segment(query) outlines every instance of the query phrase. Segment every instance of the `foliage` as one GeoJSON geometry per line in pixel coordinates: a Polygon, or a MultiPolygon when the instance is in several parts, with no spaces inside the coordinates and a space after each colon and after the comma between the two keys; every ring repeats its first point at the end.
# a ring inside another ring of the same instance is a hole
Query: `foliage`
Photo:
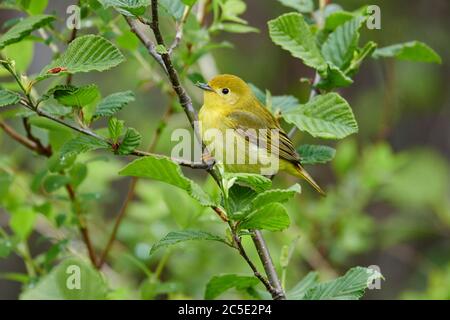
{"type": "MultiPolygon", "coordinates": [[[[263,298],[268,294],[259,290],[268,287],[252,267],[256,254],[246,253],[257,229],[268,231],[273,258],[282,255],[275,267],[281,270],[281,281],[288,299],[360,299],[371,281],[382,279],[381,273],[362,267],[350,267],[346,259],[374,247],[375,218],[365,213],[376,201],[384,201],[400,212],[380,228],[384,236],[377,240],[384,246],[400,243],[417,231],[424,235],[441,223],[445,229],[450,225],[448,197],[448,164],[438,156],[418,151],[394,153],[388,145],[382,142],[360,149],[351,135],[364,127],[356,121],[363,117],[352,109],[354,101],[343,97],[345,92],[336,90],[355,84],[361,65],[369,59],[393,58],[418,62],[442,63],[440,56],[423,42],[412,41],[379,48],[375,40],[359,45],[369,16],[365,7],[350,12],[321,0],[319,9],[310,0],[279,0],[280,4],[291,11],[267,21],[269,37],[277,51],[286,50],[298,65],[309,67],[315,76],[305,82],[308,98],[286,94],[276,95],[251,85],[254,94],[283,125],[308,134],[306,143],[295,145],[303,165],[331,163],[330,170],[336,183],[322,200],[313,200],[299,185],[271,179],[258,174],[226,172],[220,163],[200,163],[166,157],[170,139],[165,128],[188,126],[178,113],[185,111],[190,121],[195,118],[189,105],[192,96],[196,104],[200,102],[189,84],[210,77],[206,64],[214,65],[212,52],[228,50],[234,46],[229,42],[216,40],[228,33],[257,39],[266,36],[242,17],[248,6],[243,0],[183,1],[158,1],[159,26],[154,25],[149,0],[113,0],[81,1],[83,28],[77,31],[58,29],[51,24],[57,16],[42,13],[52,11],[43,0],[30,2],[8,1],[2,7],[18,9],[27,17],[7,21],[5,31],[0,37],[2,74],[8,79],[0,90],[0,127],[12,138],[29,149],[34,158],[3,151],[0,157],[0,207],[8,218],[8,228],[0,227],[0,259],[17,254],[26,265],[26,274],[1,274],[3,278],[23,282],[21,299],[95,299],[136,298],[134,291],[143,299],[197,297],[204,293],[204,299],[214,299],[221,296],[263,298]],[[51,62],[34,75],[26,75],[37,41],[50,47],[54,54],[51,62]],[[436,220],[428,226],[406,223],[411,207],[432,209],[436,220]],[[81,290],[67,290],[68,270],[83,272],[81,290]],[[30,245],[39,234],[50,248],[41,253],[30,252],[30,245]],[[122,176],[134,177],[127,192],[112,185],[122,176]],[[122,279],[120,289],[101,267],[106,260],[115,276],[122,279]],[[168,108],[161,118],[158,114],[161,101],[154,89],[167,96],[168,108]],[[111,223],[101,213],[104,208],[117,210],[119,218],[111,223]],[[210,279],[205,288],[196,271],[199,267],[210,279]],[[24,129],[16,130],[5,123],[20,119],[24,129]],[[426,192],[417,186],[416,177],[429,181],[426,192]],[[182,170],[182,166],[208,173],[209,177],[182,170]],[[335,146],[321,145],[316,139],[327,139],[327,144],[345,138],[335,146]],[[227,248],[222,251],[204,247],[204,242],[227,248]],[[301,258],[317,270],[308,273],[301,258]],[[151,138],[149,151],[139,150],[151,138]],[[146,32],[154,33],[156,42],[146,38],[146,32]],[[94,71],[106,74],[104,83],[94,71]],[[118,229],[98,226],[116,223],[118,229]],[[402,225],[393,233],[388,227],[402,225]],[[87,248],[80,251],[79,238],[87,248]],[[302,234],[299,244],[292,239],[302,234]],[[161,277],[164,267],[171,270],[161,277]],[[150,135],[148,127],[157,128],[150,135]],[[126,281],[130,273],[134,281],[126,281]],[[116,238],[126,245],[117,245],[116,238]],[[109,236],[112,246],[106,245],[109,236]],[[179,249],[183,245],[188,254],[179,249]]],[[[436,271],[431,283],[447,276],[436,271]]]]}

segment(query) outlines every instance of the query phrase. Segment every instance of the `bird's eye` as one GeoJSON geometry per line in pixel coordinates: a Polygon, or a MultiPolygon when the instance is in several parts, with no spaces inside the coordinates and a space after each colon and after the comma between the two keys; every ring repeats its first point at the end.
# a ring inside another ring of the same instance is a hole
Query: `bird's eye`
{"type": "Polygon", "coordinates": [[[223,94],[228,94],[229,93],[229,89],[227,88],[223,88],[222,91],[223,94]]]}

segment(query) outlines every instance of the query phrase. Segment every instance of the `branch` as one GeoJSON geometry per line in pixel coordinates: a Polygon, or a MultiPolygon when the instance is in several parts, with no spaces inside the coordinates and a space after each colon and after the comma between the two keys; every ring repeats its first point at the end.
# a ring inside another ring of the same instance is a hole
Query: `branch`
{"type": "Polygon", "coordinates": [[[196,16],[198,23],[199,21],[199,25],[203,27],[205,24],[207,11],[207,7],[210,5],[211,1],[212,0],[199,0],[198,3],[197,18],[196,16]]]}
{"type": "MultiPolygon", "coordinates": [[[[91,137],[104,142],[112,147],[113,143],[109,140],[97,134],[89,129],[79,127],[79,126],[69,123],[57,117],[56,117],[45,111],[30,105],[30,102],[26,102],[22,100],[20,103],[32,111],[33,111],[39,116],[44,117],[60,124],[80,133],[91,137]]],[[[212,167],[212,163],[197,162],[193,162],[182,159],[174,158],[169,158],[173,161],[182,166],[188,167],[194,169],[203,169],[208,170],[212,167]]],[[[147,156],[162,156],[156,154],[136,149],[129,154],[140,157],[147,156]]]]}
{"type": "MultiPolygon", "coordinates": [[[[174,67],[169,54],[168,53],[164,53],[159,56],[162,58],[168,76],[171,83],[172,87],[177,95],[180,103],[183,108],[194,131],[199,142],[203,141],[197,129],[194,125],[198,120],[197,114],[193,106],[191,99],[182,86],[180,82],[178,74],[174,67]]],[[[159,28],[159,21],[157,0],[152,0],[152,4],[151,8],[152,14],[152,18],[151,27],[153,31],[157,44],[165,47],[164,39],[159,28]]]]}
{"type": "MultiPolygon", "coordinates": [[[[193,107],[191,99],[182,86],[179,79],[178,74],[174,67],[169,53],[163,53],[155,58],[154,49],[154,44],[136,27],[128,17],[125,17],[132,28],[132,31],[140,38],[142,43],[147,47],[150,54],[159,62],[159,56],[162,60],[167,74],[171,83],[173,89],[177,95],[180,103],[184,110],[193,129],[198,141],[202,144],[206,159],[212,158],[208,151],[204,145],[199,132],[195,125],[198,120],[197,113],[193,107]]],[[[152,0],[151,5],[152,21],[147,23],[153,31],[157,44],[165,47],[164,39],[159,28],[158,1],[152,0]]],[[[267,282],[260,275],[247,255],[243,255],[241,250],[238,244],[238,248],[241,254],[253,270],[255,274],[271,293],[274,299],[285,299],[283,290],[274,292],[273,288],[278,288],[278,286],[267,286],[267,282]]],[[[263,251],[265,257],[271,258],[269,254],[262,237],[252,237],[256,247],[263,251]]],[[[274,276],[279,284],[278,276],[271,271],[275,269],[271,259],[262,261],[265,268],[271,264],[270,268],[265,270],[273,281],[274,276]]],[[[207,171],[216,181],[221,186],[221,180],[211,166],[207,171]]],[[[240,244],[239,238],[237,243],[240,244]]]]}
{"type": "Polygon", "coordinates": [[[241,239],[237,234],[236,230],[235,229],[231,223],[229,223],[235,246],[235,247],[239,252],[239,253],[244,259],[250,267],[252,270],[256,278],[258,278],[263,284],[268,292],[272,295],[272,296],[274,300],[278,296],[278,292],[276,292],[272,286],[267,280],[264,276],[261,275],[254,264],[248,256],[245,250],[242,245],[241,239]]]}
{"type": "Polygon", "coordinates": [[[4,122],[0,120],[0,128],[4,130],[4,132],[10,136],[12,138],[27,148],[36,152],[39,153],[39,149],[35,142],[30,140],[27,138],[21,135],[17,132],[14,129],[4,122]]]}
{"type": "MultiPolygon", "coordinates": [[[[68,45],[77,37],[77,33],[78,29],[75,27],[77,26],[73,26],[73,28],[70,35],[69,39],[67,41],[67,45],[68,45]]],[[[72,82],[73,78],[73,74],[71,73],[70,72],[67,76],[66,81],[66,85],[70,85],[72,82]]],[[[78,6],[80,5],[80,1],[78,1],[78,6]]]]}
{"type": "Polygon", "coordinates": [[[129,25],[132,32],[136,35],[146,48],[148,52],[164,70],[165,71],[167,72],[165,65],[160,55],[156,52],[156,48],[154,44],[148,37],[139,27],[139,25],[136,20],[135,20],[128,16],[124,16],[125,19],[129,25]]]}
{"type": "Polygon", "coordinates": [[[32,133],[31,125],[30,125],[27,117],[23,117],[25,118],[22,118],[23,125],[25,129],[27,134],[27,138],[35,143],[38,150],[38,153],[46,156],[49,157],[53,154],[52,153],[51,144],[46,147],[43,145],[39,138],[35,137],[32,133]]]}
{"type": "Polygon", "coordinates": [[[169,55],[171,55],[174,50],[178,47],[181,41],[183,34],[183,29],[187,19],[192,9],[192,6],[186,6],[184,10],[183,15],[181,19],[176,25],[176,34],[173,42],[168,50],[169,55]]]}
{"type": "Polygon", "coordinates": [[[26,102],[22,100],[23,101],[20,101],[21,104],[37,114],[38,115],[42,117],[44,117],[60,124],[80,133],[93,137],[93,138],[107,142],[111,144],[108,140],[88,129],[82,128],[70,123],[66,122],[60,118],[56,117],[49,113],[34,106],[31,101],[26,102]]]}
{"type": "Polygon", "coordinates": [[[286,300],[285,294],[280,281],[277,273],[274,266],[271,256],[264,239],[261,230],[251,230],[252,238],[256,248],[258,254],[265,270],[270,283],[273,290],[271,293],[274,300],[286,300]]]}
{"type": "MultiPolygon", "coordinates": [[[[95,251],[91,242],[88,229],[77,201],[75,190],[70,184],[66,185],[66,189],[70,199],[74,206],[79,223],[79,227],[90,258],[93,265],[100,268],[103,264],[115,238],[120,224],[125,214],[129,203],[133,196],[137,179],[133,177],[126,200],[119,214],[109,241],[98,262],[96,258],[95,251]]],[[[39,139],[33,136],[31,131],[31,127],[26,119],[24,119],[24,125],[28,137],[24,137],[18,133],[11,127],[4,122],[0,120],[0,127],[11,137],[29,149],[47,157],[51,157],[53,153],[50,146],[44,147],[39,139]]],[[[68,123],[34,106],[33,101],[30,99],[27,101],[21,99],[20,104],[33,111],[39,116],[44,117],[63,125],[83,134],[105,142],[112,146],[112,143],[107,139],[98,135],[90,130],[68,123]]],[[[170,159],[182,166],[189,167],[193,169],[210,169],[210,164],[204,163],[194,163],[180,159],[176,159],[170,159]]],[[[138,150],[134,150],[131,154],[138,156],[154,156],[155,154],[138,150]]],[[[160,134],[163,126],[159,126],[156,132],[155,138],[150,147],[150,151],[153,149],[160,134]]]]}

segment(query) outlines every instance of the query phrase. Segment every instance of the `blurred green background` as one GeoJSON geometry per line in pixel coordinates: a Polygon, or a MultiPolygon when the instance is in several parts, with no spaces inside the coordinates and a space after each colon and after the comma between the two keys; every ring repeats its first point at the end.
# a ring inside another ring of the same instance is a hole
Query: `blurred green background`
{"type": "MultiPolygon", "coordinates": [[[[444,64],[436,65],[385,60],[369,60],[364,63],[352,86],[340,91],[353,108],[360,128],[360,132],[338,143],[326,142],[337,149],[336,157],[331,164],[307,168],[328,192],[326,199],[319,198],[306,186],[303,193],[287,204],[293,225],[284,232],[264,233],[278,268],[282,247],[293,246],[293,255],[286,274],[287,287],[291,287],[312,269],[318,270],[324,280],[340,275],[353,266],[377,265],[385,278],[380,290],[368,290],[365,299],[450,299],[450,102],[449,27],[450,2],[446,0],[388,1],[370,1],[381,7],[382,30],[364,30],[362,42],[371,39],[383,46],[411,40],[424,41],[441,55],[444,64]]],[[[166,259],[166,266],[159,277],[169,288],[168,298],[202,298],[206,282],[217,273],[248,273],[248,268],[236,253],[217,244],[196,242],[184,244],[148,257],[149,246],[168,232],[187,226],[198,229],[223,231],[223,227],[211,211],[200,207],[181,191],[171,186],[149,181],[139,181],[137,197],[119,231],[119,245],[115,246],[110,263],[111,268],[105,271],[113,287],[115,297],[147,297],[144,268],[154,269],[161,259],[166,259]]],[[[218,38],[231,42],[235,48],[214,50],[213,55],[218,72],[235,74],[261,88],[267,88],[275,95],[290,94],[306,100],[309,91],[299,78],[313,76],[313,72],[270,41],[266,25],[267,21],[289,10],[276,1],[247,0],[247,10],[243,17],[261,32],[244,34],[221,34],[218,38]]],[[[74,84],[98,82],[104,96],[115,91],[134,90],[138,99],[121,114],[126,121],[144,135],[143,147],[148,144],[169,100],[156,89],[142,83],[142,69],[131,56],[127,62],[109,72],[75,76],[74,84]]],[[[95,243],[101,247],[106,240],[106,235],[125,195],[129,180],[116,174],[127,160],[107,155],[108,161],[89,161],[89,179],[82,184],[82,190],[97,195],[89,210],[89,219],[95,243]]],[[[0,132],[0,162],[17,169],[18,178],[28,183],[32,174],[42,168],[44,161],[18,145],[0,132]]],[[[171,118],[157,146],[158,153],[169,154],[173,143],[169,137],[173,128],[188,127],[184,114],[176,113],[171,118]]],[[[51,52],[42,44],[36,44],[29,74],[36,73],[51,60],[51,52]]],[[[0,278],[0,299],[16,299],[20,291],[20,283],[0,278]]],[[[0,259],[0,272],[24,272],[23,263],[17,256],[0,259]]],[[[50,245],[41,236],[47,231],[43,227],[32,235],[31,250],[36,255],[50,245]]],[[[52,0],[47,11],[63,15],[70,1],[52,0]]],[[[353,0],[334,1],[349,11],[369,3],[353,0]]],[[[283,175],[275,178],[275,183],[287,187],[295,181],[283,175]]],[[[314,139],[302,134],[296,134],[295,143],[314,143],[314,139]]],[[[0,23],[14,16],[17,12],[0,10],[0,23]]],[[[189,85],[197,108],[201,105],[200,92],[189,85]]],[[[0,225],[7,225],[7,216],[0,207],[0,225]]],[[[185,171],[189,176],[196,176],[200,182],[207,178],[200,173],[185,171]]],[[[209,60],[204,62],[210,72],[215,72],[209,60]]],[[[231,291],[223,297],[240,297],[231,291]]],[[[27,197],[26,193],[17,195],[18,199],[27,197]]],[[[245,243],[255,258],[250,243],[245,243]]],[[[21,131],[19,119],[14,124],[21,131]]],[[[213,190],[214,183],[206,181],[213,190]]],[[[86,156],[92,159],[99,154],[86,156]]]]}

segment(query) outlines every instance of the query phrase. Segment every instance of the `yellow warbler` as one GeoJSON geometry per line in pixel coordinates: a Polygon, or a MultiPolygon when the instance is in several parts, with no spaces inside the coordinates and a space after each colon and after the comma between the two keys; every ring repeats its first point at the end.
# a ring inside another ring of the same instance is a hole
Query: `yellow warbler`
{"type": "Polygon", "coordinates": [[[231,172],[272,174],[280,170],[304,179],[316,190],[324,196],[324,192],[301,165],[299,156],[296,152],[291,141],[281,128],[277,120],[267,108],[262,105],[254,95],[250,87],[239,77],[225,74],[216,76],[206,84],[198,83],[197,86],[204,90],[204,103],[199,114],[202,138],[211,153],[218,161],[222,162],[226,170],[231,172]],[[277,166],[272,172],[262,171],[276,162],[277,166]]]}

